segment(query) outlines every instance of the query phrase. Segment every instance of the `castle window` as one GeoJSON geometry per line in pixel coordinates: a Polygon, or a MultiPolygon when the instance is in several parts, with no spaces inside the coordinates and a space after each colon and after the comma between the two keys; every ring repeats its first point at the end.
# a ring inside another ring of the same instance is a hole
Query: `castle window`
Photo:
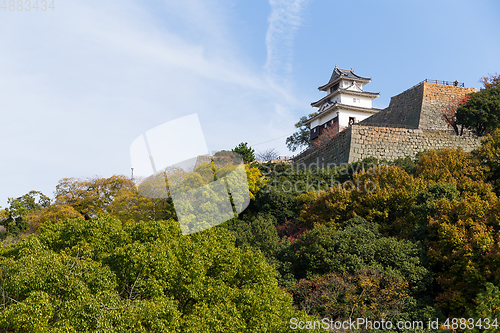
{"type": "Polygon", "coordinates": [[[332,93],[339,88],[339,83],[336,84],[330,88],[330,93],[332,93]]]}
{"type": "Polygon", "coordinates": [[[351,125],[355,123],[355,117],[349,117],[349,125],[351,125]]]}

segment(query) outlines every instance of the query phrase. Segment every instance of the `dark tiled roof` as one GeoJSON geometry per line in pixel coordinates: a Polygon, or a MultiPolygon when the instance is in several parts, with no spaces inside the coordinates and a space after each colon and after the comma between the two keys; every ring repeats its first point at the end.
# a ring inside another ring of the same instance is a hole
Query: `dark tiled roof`
{"type": "Polygon", "coordinates": [[[341,69],[337,67],[335,67],[335,68],[330,79],[328,83],[318,88],[320,90],[327,86],[331,83],[337,80],[337,79],[341,77],[346,78],[357,80],[367,81],[371,81],[371,78],[362,77],[354,73],[353,69],[349,70],[341,69]]]}

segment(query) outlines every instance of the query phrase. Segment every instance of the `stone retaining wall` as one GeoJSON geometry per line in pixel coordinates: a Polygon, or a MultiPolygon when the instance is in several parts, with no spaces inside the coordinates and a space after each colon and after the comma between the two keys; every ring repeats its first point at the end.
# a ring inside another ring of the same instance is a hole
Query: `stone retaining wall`
{"type": "Polygon", "coordinates": [[[347,162],[350,157],[350,150],[352,138],[351,137],[351,127],[348,128],[336,135],[328,142],[324,146],[309,150],[294,159],[294,162],[299,165],[304,165],[308,168],[325,167],[329,164],[332,165],[339,165],[347,162]]]}
{"type": "MultiPolygon", "coordinates": [[[[448,147],[462,148],[465,151],[469,152],[480,146],[480,141],[477,137],[469,136],[459,136],[447,133],[433,132],[427,132],[419,129],[396,128],[355,125],[351,127],[351,133],[350,153],[348,162],[358,161],[370,156],[382,159],[393,160],[402,157],[408,156],[414,158],[417,153],[425,150],[438,149],[448,147]]],[[[329,153],[336,154],[332,149],[329,153]]]]}
{"type": "Polygon", "coordinates": [[[360,124],[393,124],[404,125],[409,127],[418,128],[420,120],[420,111],[422,107],[424,85],[423,83],[392,97],[388,107],[360,122],[360,124]]]}
{"type": "Polygon", "coordinates": [[[423,82],[418,85],[405,91],[398,95],[392,97],[389,106],[359,123],[362,124],[380,124],[400,125],[427,130],[449,130],[447,123],[442,119],[441,111],[448,108],[466,95],[477,90],[476,88],[471,88],[443,85],[423,82]]]}
{"type": "Polygon", "coordinates": [[[429,132],[419,129],[370,126],[358,124],[354,124],[334,137],[325,145],[294,161],[296,165],[303,165],[309,168],[324,167],[344,164],[358,161],[371,156],[381,159],[394,160],[401,157],[403,158],[408,156],[414,158],[417,153],[425,150],[438,149],[448,147],[462,148],[465,151],[469,152],[480,146],[480,141],[477,137],[469,136],[458,136],[441,132],[429,132]]]}
{"type": "Polygon", "coordinates": [[[449,129],[448,125],[443,119],[440,111],[449,108],[470,93],[477,91],[476,88],[459,87],[429,83],[423,83],[424,89],[423,88],[422,104],[420,112],[420,117],[419,128],[423,130],[445,130],[449,129]]]}

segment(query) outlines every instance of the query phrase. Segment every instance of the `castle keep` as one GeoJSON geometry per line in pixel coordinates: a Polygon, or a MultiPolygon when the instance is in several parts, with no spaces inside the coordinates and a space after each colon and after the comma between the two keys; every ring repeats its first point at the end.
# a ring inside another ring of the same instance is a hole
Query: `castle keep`
{"type": "Polygon", "coordinates": [[[461,148],[466,151],[471,151],[480,145],[479,139],[467,131],[463,136],[457,136],[442,118],[441,110],[450,107],[453,102],[471,92],[475,92],[477,88],[467,88],[457,82],[431,81],[426,80],[400,94],[391,98],[390,104],[387,108],[377,112],[358,123],[353,123],[327,141],[318,146],[314,145],[294,158],[294,162],[313,167],[325,167],[358,161],[371,156],[381,159],[393,160],[402,157],[409,156],[413,158],[420,151],[449,147],[461,148]]]}
{"type": "Polygon", "coordinates": [[[317,115],[307,120],[304,124],[310,127],[310,139],[314,140],[327,130],[334,134],[337,134],[352,124],[356,123],[369,117],[380,110],[372,107],[372,100],[378,97],[378,93],[365,91],[363,88],[372,79],[356,75],[353,70],[346,70],[335,67],[331,77],[328,83],[317,89],[328,94],[318,101],[311,103],[311,106],[319,108],[317,115]]]}

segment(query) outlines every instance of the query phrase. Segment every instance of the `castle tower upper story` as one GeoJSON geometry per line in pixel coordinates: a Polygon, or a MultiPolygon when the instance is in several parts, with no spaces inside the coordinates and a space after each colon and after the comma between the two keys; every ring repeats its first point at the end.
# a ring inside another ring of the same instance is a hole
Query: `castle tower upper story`
{"type": "Polygon", "coordinates": [[[327,95],[323,98],[315,102],[310,105],[318,108],[318,115],[303,123],[311,128],[311,140],[315,139],[323,132],[327,129],[329,129],[336,133],[340,132],[351,124],[356,123],[365,119],[378,112],[380,110],[372,107],[372,101],[379,96],[379,93],[369,92],[364,90],[365,85],[371,82],[371,78],[363,77],[355,74],[353,70],[349,70],[341,69],[336,66],[328,83],[318,88],[321,91],[325,91],[327,95]]]}

